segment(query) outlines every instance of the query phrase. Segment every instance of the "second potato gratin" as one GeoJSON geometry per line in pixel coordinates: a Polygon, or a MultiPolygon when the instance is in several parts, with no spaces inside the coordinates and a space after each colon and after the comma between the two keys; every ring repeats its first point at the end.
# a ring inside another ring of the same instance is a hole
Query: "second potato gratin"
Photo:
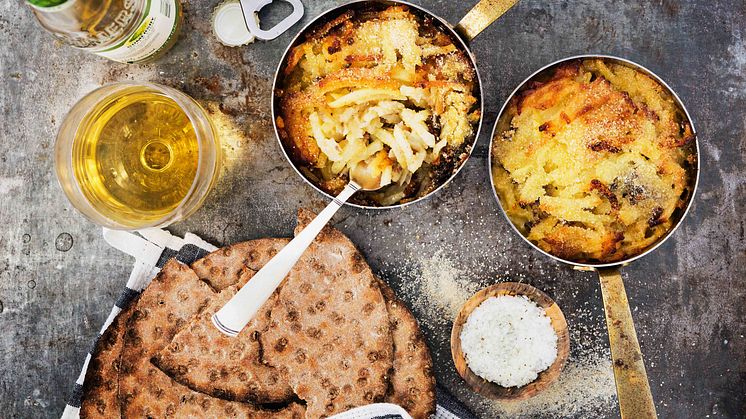
{"type": "Polygon", "coordinates": [[[458,169],[468,155],[480,116],[478,102],[474,94],[476,75],[470,60],[433,21],[415,14],[404,5],[375,9],[351,10],[313,29],[303,42],[292,48],[281,71],[282,82],[278,86],[279,115],[276,122],[280,137],[295,163],[309,180],[328,193],[337,194],[347,184],[349,171],[363,161],[381,173],[383,190],[358,194],[352,200],[358,204],[384,206],[407,202],[425,195],[438,187],[458,169]]]}
{"type": "Polygon", "coordinates": [[[623,260],[643,252],[667,233],[686,206],[694,178],[691,168],[696,167],[696,155],[693,151],[695,137],[687,118],[666,89],[646,74],[619,63],[597,59],[574,60],[550,70],[548,76],[531,82],[511,100],[498,123],[492,148],[493,182],[504,210],[514,224],[530,241],[549,253],[566,260],[584,263],[605,263],[623,260]]]}

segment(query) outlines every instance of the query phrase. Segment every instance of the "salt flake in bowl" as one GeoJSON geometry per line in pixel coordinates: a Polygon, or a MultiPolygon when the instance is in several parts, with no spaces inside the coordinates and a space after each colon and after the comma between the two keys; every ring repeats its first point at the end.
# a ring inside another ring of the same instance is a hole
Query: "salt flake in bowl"
{"type": "Polygon", "coordinates": [[[566,321],[557,304],[541,291],[526,284],[516,283],[501,283],[484,289],[475,294],[463,307],[454,323],[451,338],[452,355],[458,372],[472,389],[486,396],[499,399],[521,399],[533,396],[557,378],[569,354],[569,340],[566,321]]]}
{"type": "Polygon", "coordinates": [[[524,296],[507,296],[489,297],[476,308],[467,319],[460,336],[462,350],[465,355],[470,369],[480,377],[505,387],[519,387],[534,381],[539,373],[551,366],[557,355],[557,336],[544,310],[524,296]]]}

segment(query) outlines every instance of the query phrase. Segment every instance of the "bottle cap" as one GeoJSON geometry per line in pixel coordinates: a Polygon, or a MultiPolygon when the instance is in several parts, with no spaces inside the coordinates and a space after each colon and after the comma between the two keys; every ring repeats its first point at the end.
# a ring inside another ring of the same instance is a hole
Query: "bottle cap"
{"type": "MultiPolygon", "coordinates": [[[[255,40],[255,36],[250,32],[246,25],[243,12],[240,4],[238,0],[228,0],[218,5],[214,10],[212,20],[213,33],[221,44],[230,47],[236,47],[246,45],[251,43],[255,40]]],[[[255,13],[255,18],[258,25],[259,19],[255,13]]]]}

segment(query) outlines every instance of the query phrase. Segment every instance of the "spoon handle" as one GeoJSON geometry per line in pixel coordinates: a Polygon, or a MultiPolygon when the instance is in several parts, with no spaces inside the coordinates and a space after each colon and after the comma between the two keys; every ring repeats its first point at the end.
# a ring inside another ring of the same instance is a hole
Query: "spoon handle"
{"type": "Polygon", "coordinates": [[[212,318],[213,324],[223,333],[234,338],[246,326],[287,275],[305,251],[338,210],[361,187],[356,183],[351,181],[337,197],[309,224],[246,283],[212,318]]]}

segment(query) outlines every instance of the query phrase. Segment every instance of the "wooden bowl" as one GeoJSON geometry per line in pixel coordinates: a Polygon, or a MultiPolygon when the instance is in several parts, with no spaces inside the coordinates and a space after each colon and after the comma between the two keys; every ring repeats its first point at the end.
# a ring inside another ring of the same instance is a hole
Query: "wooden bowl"
{"type": "Polygon", "coordinates": [[[559,375],[569,355],[569,336],[566,320],[558,305],[549,297],[541,291],[527,284],[511,282],[503,282],[483,289],[472,296],[461,309],[453,325],[451,336],[451,349],[453,361],[459,374],[474,391],[489,398],[501,400],[519,400],[531,397],[538,393],[554,381],[559,375]],[[558,337],[557,346],[557,357],[550,367],[538,374],[537,379],[526,385],[519,387],[503,387],[495,383],[488,381],[477,375],[469,368],[461,347],[460,337],[464,324],[472,311],[488,298],[501,295],[522,295],[527,297],[545,310],[558,337]]]}

